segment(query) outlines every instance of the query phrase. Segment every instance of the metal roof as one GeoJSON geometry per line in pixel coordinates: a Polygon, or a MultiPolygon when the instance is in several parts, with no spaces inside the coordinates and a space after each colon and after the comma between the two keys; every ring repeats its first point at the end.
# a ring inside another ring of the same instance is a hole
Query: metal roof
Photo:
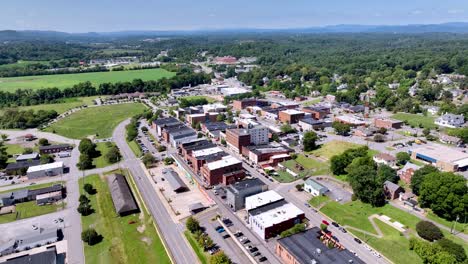
{"type": "Polygon", "coordinates": [[[121,215],[125,214],[132,213],[138,210],[138,207],[127,182],[124,175],[119,174],[113,174],[108,177],[108,183],[115,209],[121,215]]]}
{"type": "Polygon", "coordinates": [[[188,188],[185,184],[180,178],[180,177],[177,172],[176,172],[171,168],[165,168],[167,169],[163,169],[162,173],[163,173],[165,179],[168,181],[172,188],[174,192],[179,192],[187,190],[188,188]]]}

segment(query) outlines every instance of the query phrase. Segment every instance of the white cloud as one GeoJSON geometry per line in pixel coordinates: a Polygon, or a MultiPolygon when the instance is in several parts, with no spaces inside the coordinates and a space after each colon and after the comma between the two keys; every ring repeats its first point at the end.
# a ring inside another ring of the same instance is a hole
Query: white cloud
{"type": "Polygon", "coordinates": [[[461,9],[450,9],[452,10],[448,10],[447,13],[452,14],[460,14],[465,12],[465,10],[461,9]]]}
{"type": "Polygon", "coordinates": [[[419,15],[423,14],[423,11],[421,10],[414,10],[409,13],[412,15],[419,15]]]}

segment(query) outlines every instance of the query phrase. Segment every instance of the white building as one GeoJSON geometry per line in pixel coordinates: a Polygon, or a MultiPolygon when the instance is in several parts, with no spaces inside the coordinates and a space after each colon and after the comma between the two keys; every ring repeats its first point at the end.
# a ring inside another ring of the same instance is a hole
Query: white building
{"type": "Polygon", "coordinates": [[[248,128],[248,132],[250,135],[251,143],[255,145],[261,145],[266,144],[269,142],[268,133],[268,128],[260,125],[258,126],[253,126],[248,128]]]}
{"type": "Polygon", "coordinates": [[[301,222],[305,217],[304,212],[293,204],[284,201],[280,201],[275,203],[268,205],[262,208],[258,208],[254,210],[249,211],[249,227],[261,238],[265,240],[275,236],[301,222]]]}
{"type": "Polygon", "coordinates": [[[245,207],[247,211],[249,211],[275,202],[284,200],[284,198],[275,191],[274,190],[271,190],[264,192],[254,195],[245,198],[245,207]]]}
{"type": "Polygon", "coordinates": [[[316,181],[310,178],[304,182],[304,191],[308,192],[314,196],[319,196],[324,194],[329,191],[329,189],[323,185],[316,181]]]}
{"type": "Polygon", "coordinates": [[[441,126],[451,128],[458,128],[463,126],[465,122],[464,120],[464,116],[462,115],[448,114],[446,114],[440,117],[435,120],[435,124],[441,126]]]}
{"type": "Polygon", "coordinates": [[[43,177],[47,177],[59,175],[63,173],[64,166],[63,162],[53,162],[55,163],[44,164],[36,166],[32,166],[28,168],[27,173],[28,179],[34,179],[43,177]]]}
{"type": "Polygon", "coordinates": [[[224,105],[220,103],[217,103],[213,104],[203,105],[204,114],[205,113],[210,112],[225,112],[227,110],[227,106],[224,105]]]}

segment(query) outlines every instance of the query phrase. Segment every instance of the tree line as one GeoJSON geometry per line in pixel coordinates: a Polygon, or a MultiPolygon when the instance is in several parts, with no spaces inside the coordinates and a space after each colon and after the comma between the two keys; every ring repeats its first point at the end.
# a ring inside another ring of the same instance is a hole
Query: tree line
{"type": "Polygon", "coordinates": [[[47,88],[34,90],[30,89],[19,89],[13,92],[4,91],[0,91],[0,107],[26,106],[50,103],[61,103],[65,98],[101,95],[114,95],[122,93],[145,92],[153,92],[168,93],[171,89],[178,88],[190,85],[194,86],[207,83],[211,81],[211,75],[187,72],[179,72],[176,76],[169,78],[164,78],[157,80],[144,81],[140,79],[135,79],[130,82],[103,83],[96,87],[89,81],[76,84],[71,87],[61,90],[57,88],[47,88]]]}

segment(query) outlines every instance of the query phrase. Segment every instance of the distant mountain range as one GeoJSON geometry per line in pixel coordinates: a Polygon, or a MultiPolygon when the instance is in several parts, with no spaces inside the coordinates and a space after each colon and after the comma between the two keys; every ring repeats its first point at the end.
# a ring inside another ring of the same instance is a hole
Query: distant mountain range
{"type": "Polygon", "coordinates": [[[11,40],[44,39],[54,39],[58,40],[69,39],[92,39],[107,38],[134,37],[138,36],[147,37],[193,35],[220,34],[263,33],[291,33],[302,34],[347,33],[382,33],[405,34],[438,33],[455,33],[464,34],[468,33],[468,22],[452,22],[454,23],[432,24],[392,25],[335,25],[319,27],[281,29],[260,29],[250,28],[228,29],[202,29],[198,30],[144,31],[127,31],[105,32],[71,33],[52,31],[44,31],[26,30],[22,31],[8,30],[0,31],[0,41],[11,40]]]}

